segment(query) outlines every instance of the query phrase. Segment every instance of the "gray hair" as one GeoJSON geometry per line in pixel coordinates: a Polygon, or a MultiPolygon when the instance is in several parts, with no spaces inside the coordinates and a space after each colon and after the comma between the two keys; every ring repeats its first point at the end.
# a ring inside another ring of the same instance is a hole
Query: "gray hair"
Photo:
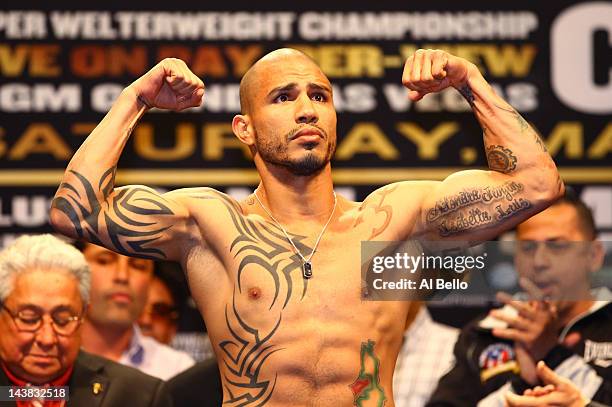
{"type": "Polygon", "coordinates": [[[50,234],[26,235],[20,237],[0,252],[0,303],[3,303],[13,290],[16,277],[20,274],[35,269],[60,269],[65,270],[77,280],[81,298],[84,304],[88,304],[91,281],[90,270],[84,256],[78,249],[50,234]]]}

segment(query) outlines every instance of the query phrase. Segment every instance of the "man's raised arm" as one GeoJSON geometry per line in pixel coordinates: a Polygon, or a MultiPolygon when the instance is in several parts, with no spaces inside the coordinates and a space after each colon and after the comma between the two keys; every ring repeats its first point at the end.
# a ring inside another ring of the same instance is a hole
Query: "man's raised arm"
{"type": "Polygon", "coordinates": [[[124,254],[159,259],[177,259],[176,245],[170,243],[186,232],[189,214],[178,193],[159,194],[151,188],[140,186],[114,187],[116,166],[122,151],[134,127],[145,112],[153,107],[178,111],[201,104],[204,88],[202,81],[190,71],[183,61],[175,59],[165,59],[125,89],[104,118],[88,137],[70,161],[58,190],[53,200],[50,215],[51,225],[60,232],[74,238],[81,238],[124,254]]]}
{"type": "Polygon", "coordinates": [[[517,111],[495,93],[474,64],[439,50],[418,50],[406,63],[402,80],[405,86],[410,89],[409,96],[416,101],[428,93],[436,92],[451,86],[457,89],[470,104],[483,130],[485,150],[489,171],[470,170],[457,172],[441,182],[433,182],[422,202],[420,219],[417,223],[417,231],[432,239],[448,238],[475,241],[491,239],[548,206],[563,194],[564,187],[554,163],[537,133],[520,115],[517,111]]]}

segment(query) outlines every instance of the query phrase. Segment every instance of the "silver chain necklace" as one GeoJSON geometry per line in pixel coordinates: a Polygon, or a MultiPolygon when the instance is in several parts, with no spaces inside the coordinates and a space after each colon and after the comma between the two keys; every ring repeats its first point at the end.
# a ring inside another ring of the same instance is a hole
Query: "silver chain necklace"
{"type": "Polygon", "coordinates": [[[281,230],[294,249],[295,253],[302,259],[302,270],[303,278],[308,279],[312,277],[313,273],[311,260],[317,248],[324,233],[332,219],[337,205],[337,199],[335,191],[333,191],[334,203],[332,211],[329,218],[320,233],[309,256],[305,258],[292,240],[283,226],[271,213],[263,204],[258,195],[258,187],[254,192],[255,197],[262,208],[281,230]]]}

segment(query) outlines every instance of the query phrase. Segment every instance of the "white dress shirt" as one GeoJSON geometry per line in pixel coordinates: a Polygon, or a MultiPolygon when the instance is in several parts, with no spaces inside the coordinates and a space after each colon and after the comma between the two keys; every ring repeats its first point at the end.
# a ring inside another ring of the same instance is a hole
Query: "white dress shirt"
{"type": "Polygon", "coordinates": [[[454,361],[453,349],[460,331],[455,328],[435,322],[430,316],[427,308],[423,306],[420,310],[404,335],[404,340],[397,359],[393,382],[395,407],[422,407],[429,399],[436,387],[439,379],[452,368],[454,361]]]}
{"type": "Polygon", "coordinates": [[[190,367],[194,364],[194,360],[187,353],[176,350],[164,344],[158,342],[153,338],[144,336],[137,325],[134,325],[134,334],[128,348],[121,356],[119,363],[133,367],[145,373],[163,380],[167,380],[190,367]]]}

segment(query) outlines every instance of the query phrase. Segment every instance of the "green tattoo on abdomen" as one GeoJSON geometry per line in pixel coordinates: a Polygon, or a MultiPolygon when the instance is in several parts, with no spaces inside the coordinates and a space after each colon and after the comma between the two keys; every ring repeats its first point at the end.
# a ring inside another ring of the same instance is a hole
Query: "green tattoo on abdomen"
{"type": "MultiPolygon", "coordinates": [[[[374,351],[375,341],[369,340],[366,342],[362,342],[360,356],[360,371],[358,377],[353,383],[349,385],[354,397],[354,406],[360,407],[364,406],[365,401],[372,400],[377,407],[383,407],[387,399],[383,388],[380,384],[380,359],[375,355],[374,351]]],[[[368,405],[372,405],[370,402],[368,405]]]]}

